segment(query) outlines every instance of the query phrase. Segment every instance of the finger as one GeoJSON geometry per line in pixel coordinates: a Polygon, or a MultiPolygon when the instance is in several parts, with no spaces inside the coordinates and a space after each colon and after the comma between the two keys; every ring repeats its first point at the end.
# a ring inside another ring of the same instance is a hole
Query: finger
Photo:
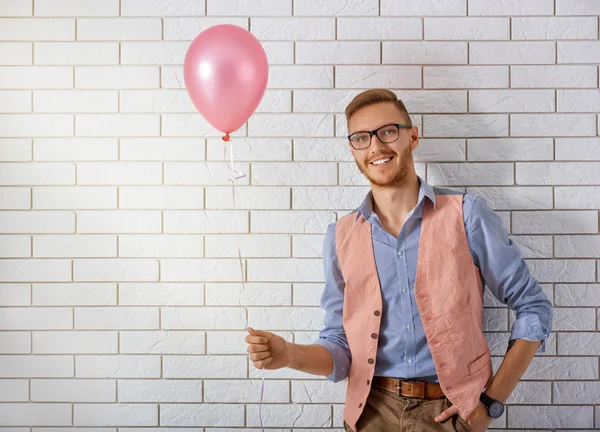
{"type": "Polygon", "coordinates": [[[458,414],[458,409],[455,407],[457,406],[453,406],[449,408],[433,419],[437,422],[442,422],[455,415],[458,414]]]}
{"type": "Polygon", "coordinates": [[[250,354],[250,359],[254,362],[262,360],[267,358],[270,357],[271,354],[268,352],[264,352],[260,353],[250,354]]]}
{"type": "Polygon", "coordinates": [[[245,341],[246,343],[251,344],[264,344],[268,343],[268,339],[264,337],[254,336],[246,336],[245,341]]]}
{"type": "Polygon", "coordinates": [[[267,359],[256,362],[254,362],[254,366],[258,369],[262,369],[266,367],[268,364],[272,362],[273,358],[271,357],[267,358],[267,359]]]}
{"type": "Polygon", "coordinates": [[[247,349],[248,354],[249,353],[253,353],[264,352],[269,350],[269,346],[268,345],[258,344],[250,344],[247,349]]]}
{"type": "Polygon", "coordinates": [[[250,327],[248,327],[248,331],[250,335],[254,336],[258,336],[268,338],[269,334],[269,332],[261,331],[260,330],[256,330],[250,327]]]}

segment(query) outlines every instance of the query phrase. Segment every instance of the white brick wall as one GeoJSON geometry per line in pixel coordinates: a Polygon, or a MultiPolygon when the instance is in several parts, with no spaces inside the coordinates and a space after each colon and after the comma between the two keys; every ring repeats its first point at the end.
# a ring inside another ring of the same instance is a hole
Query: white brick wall
{"type": "MultiPolygon", "coordinates": [[[[29,432],[82,430],[159,432],[161,427],[206,432],[258,429],[259,374],[245,356],[244,330],[248,325],[277,332],[291,342],[311,343],[322,326],[322,241],[327,225],[357,206],[368,189],[346,146],[344,107],[361,89],[388,87],[403,98],[423,137],[415,156],[418,173],[435,185],[463,189],[486,198],[499,214],[555,306],[555,327],[546,353],[536,358],[512,396],[505,416],[493,423],[493,430],[588,430],[600,427],[600,178],[599,1],[589,0],[0,0],[0,257],[0,432],[29,432]],[[189,42],[203,29],[226,22],[251,30],[263,43],[270,62],[269,87],[256,115],[224,146],[219,133],[198,115],[184,90],[182,63],[189,42]],[[228,147],[233,144],[239,169],[248,175],[239,184],[234,210],[228,179],[228,147]],[[239,230],[247,284],[242,290],[233,234],[239,230]]],[[[263,418],[270,431],[341,430],[345,383],[334,384],[294,370],[268,371],[263,418]]],[[[496,367],[500,365],[513,316],[487,294],[485,327],[496,367]]]]}

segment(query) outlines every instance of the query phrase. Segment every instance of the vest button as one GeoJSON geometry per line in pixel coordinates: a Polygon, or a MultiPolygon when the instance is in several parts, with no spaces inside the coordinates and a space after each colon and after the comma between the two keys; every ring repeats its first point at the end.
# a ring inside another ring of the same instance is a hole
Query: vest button
{"type": "Polygon", "coordinates": [[[372,339],[376,339],[378,335],[376,333],[372,333],[371,336],[372,339]]]}
{"type": "Polygon", "coordinates": [[[367,380],[367,385],[370,385],[370,380],[367,380]]]}
{"type": "Polygon", "coordinates": [[[370,364],[374,364],[374,359],[370,358],[368,360],[369,365],[370,364]]]}
{"type": "Polygon", "coordinates": [[[381,312],[377,310],[374,312],[375,317],[376,316],[380,316],[381,314],[381,312]]]}
{"type": "Polygon", "coordinates": [[[361,408],[362,408],[363,404],[361,402],[358,407],[361,408]]]}

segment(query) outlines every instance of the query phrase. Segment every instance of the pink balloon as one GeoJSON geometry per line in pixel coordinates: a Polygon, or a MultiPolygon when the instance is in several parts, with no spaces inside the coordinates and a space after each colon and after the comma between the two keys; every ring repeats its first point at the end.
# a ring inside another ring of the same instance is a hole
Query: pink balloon
{"type": "Polygon", "coordinates": [[[255,111],[263,97],[268,82],[268,64],[265,52],[259,41],[249,31],[237,26],[225,24],[211,27],[200,33],[191,44],[186,54],[184,64],[184,78],[187,90],[193,103],[203,117],[214,127],[220,131],[228,134],[240,128],[255,111]]]}

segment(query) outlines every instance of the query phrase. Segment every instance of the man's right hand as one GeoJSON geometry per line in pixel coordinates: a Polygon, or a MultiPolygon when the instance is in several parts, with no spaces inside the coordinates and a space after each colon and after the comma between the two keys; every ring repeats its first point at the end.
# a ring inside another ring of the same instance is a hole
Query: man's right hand
{"type": "Polygon", "coordinates": [[[255,330],[249,327],[248,330],[249,335],[244,339],[248,345],[247,352],[250,353],[250,359],[258,370],[265,368],[269,370],[284,368],[290,366],[290,351],[288,342],[280,336],[274,334],[269,332],[255,330]]]}

